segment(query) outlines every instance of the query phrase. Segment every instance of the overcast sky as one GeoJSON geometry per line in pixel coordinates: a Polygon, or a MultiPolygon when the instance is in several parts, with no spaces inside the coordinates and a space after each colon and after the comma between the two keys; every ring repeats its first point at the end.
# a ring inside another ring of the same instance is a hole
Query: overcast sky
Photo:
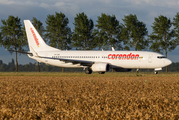
{"type": "MultiPolygon", "coordinates": [[[[138,20],[143,21],[147,26],[147,28],[149,32],[149,35],[152,31],[151,26],[154,21],[154,18],[160,16],[158,15],[163,15],[168,17],[172,20],[173,18],[179,10],[179,1],[177,0],[0,0],[0,19],[7,19],[9,15],[17,16],[22,19],[22,23],[24,19],[28,19],[30,20],[34,17],[35,17],[39,20],[45,24],[45,22],[47,15],[51,14],[55,14],[55,12],[61,12],[65,14],[69,19],[69,25],[72,29],[73,30],[74,25],[73,27],[74,18],[77,14],[83,12],[96,23],[97,17],[101,15],[101,13],[105,13],[111,15],[115,15],[117,19],[121,22],[125,15],[133,14],[137,14],[138,20]]],[[[4,64],[5,63],[11,62],[12,58],[16,59],[15,58],[14,54],[12,55],[6,51],[3,47],[0,47],[0,60],[3,60],[4,64]]],[[[173,51],[168,53],[168,58],[172,60],[174,62],[179,62],[179,47],[178,47],[173,51]]],[[[22,55],[18,57],[19,64],[25,64],[31,62],[33,63],[37,61],[35,61],[31,59],[24,55],[22,55]]],[[[1,21],[0,24],[1,26],[1,21]]]]}

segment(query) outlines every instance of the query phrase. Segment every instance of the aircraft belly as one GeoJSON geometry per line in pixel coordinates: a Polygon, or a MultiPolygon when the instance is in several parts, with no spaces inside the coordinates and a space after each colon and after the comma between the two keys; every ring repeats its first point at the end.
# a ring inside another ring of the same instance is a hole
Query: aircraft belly
{"type": "Polygon", "coordinates": [[[112,65],[124,68],[137,68],[141,65],[137,64],[140,63],[138,61],[134,61],[130,60],[126,61],[122,60],[124,61],[116,61],[112,62],[112,65]]]}
{"type": "Polygon", "coordinates": [[[148,62],[145,60],[122,60],[124,61],[120,60],[122,61],[113,61],[112,64],[114,66],[116,66],[124,68],[139,68],[143,69],[146,68],[144,69],[149,68],[151,67],[148,67],[148,62]]]}
{"type": "Polygon", "coordinates": [[[165,67],[161,65],[161,63],[156,64],[158,63],[155,64],[153,63],[154,64],[148,63],[147,66],[147,68],[152,69],[152,68],[156,68],[165,67]]]}

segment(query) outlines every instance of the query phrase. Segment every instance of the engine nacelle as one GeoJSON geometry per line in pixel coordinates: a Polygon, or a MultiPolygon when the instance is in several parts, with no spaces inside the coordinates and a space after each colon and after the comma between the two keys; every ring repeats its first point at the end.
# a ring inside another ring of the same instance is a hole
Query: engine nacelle
{"type": "Polygon", "coordinates": [[[91,68],[93,72],[106,72],[110,70],[110,68],[109,64],[105,63],[96,63],[92,65],[91,68]]]}

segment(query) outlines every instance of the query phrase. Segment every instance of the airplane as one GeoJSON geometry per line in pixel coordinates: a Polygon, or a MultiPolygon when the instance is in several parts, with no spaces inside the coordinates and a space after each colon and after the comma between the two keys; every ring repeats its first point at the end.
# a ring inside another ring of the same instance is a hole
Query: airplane
{"type": "Polygon", "coordinates": [[[124,72],[131,71],[131,69],[154,69],[154,73],[158,75],[158,71],[172,63],[171,60],[170,60],[161,54],[153,52],[143,51],[117,51],[113,48],[112,47],[112,51],[95,51],[87,50],[89,51],[84,50],[82,51],[76,50],[72,51],[64,50],[60,50],[56,48],[54,48],[46,44],[35,28],[30,21],[31,20],[24,20],[24,23],[30,52],[27,53],[29,57],[36,60],[36,61],[46,63],[46,64],[56,66],[70,68],[84,68],[86,74],[90,74],[93,72],[98,72],[99,74],[103,74],[111,69],[113,69],[117,72],[124,72]]]}

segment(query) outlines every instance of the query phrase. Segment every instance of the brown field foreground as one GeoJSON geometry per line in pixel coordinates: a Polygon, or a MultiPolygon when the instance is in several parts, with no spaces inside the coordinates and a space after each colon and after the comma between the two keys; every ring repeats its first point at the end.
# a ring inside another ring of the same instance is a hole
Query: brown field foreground
{"type": "Polygon", "coordinates": [[[0,79],[0,119],[90,119],[88,120],[95,119],[138,119],[175,119],[179,119],[179,79],[178,74],[170,75],[171,74],[163,75],[134,75],[136,74],[116,76],[116,74],[112,75],[108,74],[104,75],[91,75],[73,76],[69,73],[67,73],[71,75],[57,76],[49,76],[37,75],[33,76],[29,75],[24,75],[24,73],[20,73],[20,75],[12,75],[1,74],[0,79]]]}

